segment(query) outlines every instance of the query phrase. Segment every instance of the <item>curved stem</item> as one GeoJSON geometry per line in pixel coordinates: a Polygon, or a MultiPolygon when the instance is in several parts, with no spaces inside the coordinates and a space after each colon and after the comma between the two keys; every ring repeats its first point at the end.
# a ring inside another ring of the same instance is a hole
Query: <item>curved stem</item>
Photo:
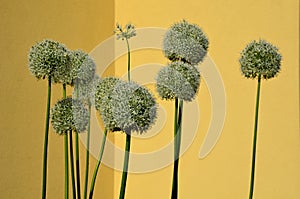
{"type": "Polygon", "coordinates": [[[178,197],[178,174],[179,160],[180,150],[181,140],[182,120],[183,104],[183,100],[180,100],[179,105],[179,110],[178,107],[178,100],[176,97],[175,102],[175,108],[174,127],[174,163],[173,174],[172,193],[171,198],[173,199],[177,199],[178,197]]]}
{"type": "Polygon", "coordinates": [[[86,157],[86,161],[85,176],[84,193],[84,199],[88,198],[87,197],[87,192],[88,182],[89,166],[89,156],[90,140],[90,120],[91,110],[91,106],[90,103],[88,107],[89,115],[88,131],[87,134],[87,142],[86,157]]]}
{"type": "Polygon", "coordinates": [[[261,81],[261,77],[259,74],[258,81],[257,89],[256,104],[255,115],[254,132],[253,143],[252,160],[252,166],[251,175],[250,188],[249,199],[252,199],[253,197],[254,184],[255,170],[256,153],[257,137],[258,121],[259,105],[260,93],[261,81]]]}
{"type": "Polygon", "coordinates": [[[96,165],[93,176],[91,183],[89,198],[90,199],[94,198],[93,197],[94,190],[95,184],[96,179],[100,164],[101,164],[102,159],[104,151],[106,141],[107,133],[107,129],[105,129],[104,132],[104,136],[102,140],[102,143],[99,155],[97,164],[96,165]]]}
{"type": "MultiPolygon", "coordinates": [[[[65,156],[65,199],[68,199],[69,189],[68,191],[69,184],[68,167],[68,141],[67,132],[65,132],[64,136],[64,140],[65,156]]],[[[63,97],[65,100],[66,96],[66,84],[63,84],[63,97]]]]}
{"type": "Polygon", "coordinates": [[[128,68],[127,69],[128,81],[130,81],[130,61],[131,63],[130,56],[130,48],[128,39],[126,39],[127,49],[128,54],[127,52],[128,57],[127,62],[128,68]]]}
{"type": "Polygon", "coordinates": [[[48,80],[48,86],[47,103],[46,114],[45,127],[44,144],[43,162],[43,172],[42,189],[42,199],[45,199],[46,197],[47,176],[47,163],[48,145],[49,125],[50,116],[50,112],[51,94],[51,77],[49,77],[48,80]]]}
{"type": "Polygon", "coordinates": [[[79,154],[79,141],[78,134],[79,133],[75,132],[75,147],[76,157],[75,155],[76,161],[76,171],[77,187],[77,198],[79,199],[81,198],[80,191],[80,169],[79,154]]]}
{"type": "Polygon", "coordinates": [[[73,148],[72,132],[72,129],[69,133],[69,150],[70,160],[71,174],[72,184],[72,188],[73,198],[76,199],[76,190],[75,181],[74,166],[73,148]]]}
{"type": "Polygon", "coordinates": [[[119,199],[124,199],[125,197],[125,193],[127,180],[128,172],[129,159],[130,151],[131,137],[130,132],[126,132],[126,141],[125,154],[123,167],[123,171],[121,185],[119,199]]]}

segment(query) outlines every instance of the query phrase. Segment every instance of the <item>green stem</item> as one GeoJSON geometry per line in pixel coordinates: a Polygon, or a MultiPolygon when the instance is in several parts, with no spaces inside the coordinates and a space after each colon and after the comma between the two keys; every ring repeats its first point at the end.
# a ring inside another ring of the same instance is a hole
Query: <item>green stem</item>
{"type": "Polygon", "coordinates": [[[74,166],[73,148],[72,132],[71,130],[69,133],[69,146],[70,162],[71,172],[72,184],[72,188],[73,198],[76,199],[76,190],[75,181],[74,166]]]}
{"type": "Polygon", "coordinates": [[[79,199],[81,198],[80,191],[80,169],[79,154],[79,141],[78,134],[79,133],[75,132],[75,142],[76,158],[76,171],[77,187],[77,198],[79,199]]]}
{"type": "Polygon", "coordinates": [[[67,133],[65,133],[64,137],[65,153],[65,199],[66,199],[70,198],[68,196],[69,179],[68,172],[68,140],[67,133]]]}
{"type": "MultiPolygon", "coordinates": [[[[88,198],[87,197],[87,192],[88,182],[89,166],[89,156],[90,140],[90,117],[89,120],[88,126],[87,139],[87,144],[86,148],[87,146],[86,153],[86,161],[85,176],[84,193],[84,199],[88,198]]],[[[90,116],[91,114],[91,107],[90,103],[88,107],[89,115],[90,116]]]]}
{"type": "Polygon", "coordinates": [[[127,61],[128,67],[127,71],[128,77],[128,81],[130,81],[130,64],[131,60],[130,59],[130,48],[128,39],[126,39],[127,48],[128,54],[127,52],[128,57],[127,61]]]}
{"type": "Polygon", "coordinates": [[[107,133],[107,129],[105,129],[104,132],[104,136],[102,140],[102,143],[98,159],[94,172],[93,177],[91,183],[90,191],[89,195],[89,199],[92,199],[93,197],[94,190],[96,179],[100,164],[101,164],[102,159],[104,151],[106,141],[107,133]]]}
{"type": "MultiPolygon", "coordinates": [[[[69,182],[68,169],[68,141],[67,132],[65,132],[64,136],[64,140],[65,156],[65,199],[68,199],[69,198],[68,193],[69,195],[69,189],[68,191],[69,186],[69,182]]],[[[63,97],[65,100],[66,96],[66,84],[63,84],[63,97]]]]}
{"type": "Polygon", "coordinates": [[[49,77],[48,80],[48,86],[47,103],[46,114],[45,127],[44,144],[43,164],[43,173],[42,190],[42,199],[45,199],[46,197],[47,176],[47,163],[48,145],[48,140],[49,128],[50,112],[51,94],[51,77],[49,77]]]}
{"type": "Polygon", "coordinates": [[[179,105],[179,110],[178,107],[178,100],[176,97],[175,102],[175,108],[174,127],[174,165],[173,174],[172,193],[171,198],[173,199],[177,199],[178,197],[178,174],[179,162],[180,150],[181,140],[182,120],[183,104],[183,100],[180,100],[179,105]]]}
{"type": "MultiPolygon", "coordinates": [[[[81,198],[80,187],[80,169],[79,152],[79,139],[78,132],[75,131],[75,156],[76,172],[77,188],[77,199],[80,199],[81,198]]],[[[77,87],[78,85],[79,84],[75,84],[74,91],[75,89],[75,96],[77,100],[78,98],[79,92],[77,87]]]]}
{"type": "MultiPolygon", "coordinates": [[[[125,132],[126,134],[126,142],[124,159],[123,170],[121,183],[119,199],[123,199],[125,198],[126,182],[127,184],[128,168],[130,151],[131,137],[130,133],[132,132],[125,132]]],[[[128,57],[127,62],[128,67],[127,69],[128,79],[129,83],[131,81],[130,74],[130,61],[131,63],[130,56],[130,48],[128,39],[126,37],[127,53],[128,57]]]]}
{"type": "Polygon", "coordinates": [[[255,117],[254,130],[253,145],[252,162],[251,179],[250,184],[250,188],[249,199],[252,199],[253,197],[254,184],[255,170],[256,153],[257,137],[258,121],[259,105],[260,93],[261,81],[261,77],[259,74],[258,81],[257,89],[256,104],[255,117]]]}
{"type": "Polygon", "coordinates": [[[132,132],[126,132],[126,141],[125,154],[123,167],[123,171],[121,184],[120,193],[119,199],[124,199],[125,197],[125,193],[127,180],[128,172],[129,159],[130,151],[131,137],[130,133],[132,132]]]}

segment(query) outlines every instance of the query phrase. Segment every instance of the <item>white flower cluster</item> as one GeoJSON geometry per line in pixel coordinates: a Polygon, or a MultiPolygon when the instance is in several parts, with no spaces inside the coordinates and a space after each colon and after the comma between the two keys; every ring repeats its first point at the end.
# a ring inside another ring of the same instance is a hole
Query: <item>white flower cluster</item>
{"type": "Polygon", "coordinates": [[[272,78],[276,76],[280,70],[281,64],[281,56],[279,52],[278,53],[278,48],[276,47],[264,40],[260,40],[258,41],[253,41],[247,45],[243,51],[241,52],[241,56],[239,60],[241,66],[241,70],[244,76],[248,78],[252,78],[252,79],[257,77],[260,75],[263,79],[268,79],[272,78]]]}
{"type": "Polygon", "coordinates": [[[162,99],[171,100],[175,99],[175,97],[186,101],[192,101],[197,93],[200,83],[200,73],[196,67],[181,61],[177,61],[175,62],[171,62],[168,66],[163,68],[158,74],[157,79],[157,91],[162,99]]]}
{"type": "Polygon", "coordinates": [[[29,69],[32,74],[38,79],[43,79],[51,77],[52,78],[52,82],[57,83],[59,82],[59,78],[55,76],[54,75],[58,67],[67,65],[68,61],[67,57],[68,51],[66,47],[58,42],[50,40],[43,40],[30,48],[28,59],[29,59],[29,69]]]}
{"type": "Polygon", "coordinates": [[[95,98],[96,104],[96,108],[100,113],[106,128],[111,131],[121,131],[125,132],[130,133],[134,131],[137,132],[142,133],[146,131],[154,124],[156,117],[156,111],[157,107],[156,102],[154,98],[150,92],[145,88],[133,82],[125,82],[118,79],[114,77],[108,77],[101,80],[97,87],[95,98]]]}
{"type": "Polygon", "coordinates": [[[200,73],[196,65],[203,60],[207,53],[208,46],[209,42],[206,36],[201,29],[201,28],[194,24],[190,24],[184,20],[182,22],[174,24],[167,32],[164,38],[163,47],[165,56],[172,62],[160,70],[158,74],[156,80],[156,87],[157,91],[162,99],[171,100],[177,98],[186,101],[192,101],[195,97],[197,93],[200,83],[200,73]]]}
{"type": "Polygon", "coordinates": [[[94,77],[96,66],[92,58],[88,54],[83,52],[80,50],[70,51],[62,44],[58,42],[50,40],[44,40],[31,47],[29,54],[29,69],[32,74],[38,79],[51,78],[53,83],[60,83],[69,85],[73,86],[75,82],[83,82],[85,83],[89,81],[94,77]]]}
{"type": "Polygon", "coordinates": [[[79,133],[85,131],[89,120],[89,114],[83,103],[79,100],[72,99],[71,97],[67,97],[66,99],[63,99],[57,102],[51,110],[51,122],[55,132],[61,135],[67,133],[67,131],[73,130],[79,133]]]}
{"type": "Polygon", "coordinates": [[[182,22],[174,24],[170,28],[165,35],[163,43],[163,48],[165,56],[172,61],[181,60],[190,64],[195,65],[202,61],[205,56],[206,56],[209,44],[208,40],[206,36],[200,27],[194,24],[191,24],[184,20],[182,22]]]}
{"type": "Polygon", "coordinates": [[[119,24],[117,22],[116,26],[116,30],[115,28],[114,33],[115,33],[118,40],[120,39],[122,40],[126,39],[127,40],[132,37],[136,36],[136,33],[135,26],[129,23],[130,24],[126,24],[124,28],[119,24]]]}

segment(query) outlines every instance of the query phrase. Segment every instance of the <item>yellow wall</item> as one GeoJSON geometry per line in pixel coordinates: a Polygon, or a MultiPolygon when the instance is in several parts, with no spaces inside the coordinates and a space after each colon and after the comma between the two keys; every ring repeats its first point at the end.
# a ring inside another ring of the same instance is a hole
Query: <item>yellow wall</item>
{"type": "MultiPolygon", "coordinates": [[[[262,82],[261,105],[258,138],[256,181],[254,197],[263,199],[270,198],[274,199],[291,198],[295,199],[300,197],[300,171],[299,118],[299,4],[297,0],[282,1],[278,0],[245,1],[235,0],[228,1],[214,0],[187,0],[183,1],[175,0],[158,1],[116,0],[116,21],[125,24],[130,21],[139,28],[144,27],[160,27],[167,28],[173,23],[183,19],[199,24],[207,34],[210,41],[209,54],[218,67],[224,82],[227,98],[227,108],[225,125],[220,139],[213,151],[203,160],[198,159],[199,150],[209,125],[211,111],[210,96],[203,80],[198,95],[201,112],[200,127],[196,138],[191,147],[183,156],[180,163],[180,198],[188,199],[193,198],[207,198],[212,199],[229,198],[248,198],[252,145],[256,82],[243,78],[240,73],[238,60],[240,52],[248,42],[262,38],[278,46],[283,57],[281,73],[274,79],[262,82]]],[[[127,198],[170,198],[172,167],[170,166],[164,169],[146,174],[130,174],[128,179],[127,192],[127,198]]],[[[169,112],[168,117],[171,121],[167,122],[165,128],[156,138],[150,139],[146,142],[135,138],[132,143],[132,150],[136,152],[150,151],[167,143],[172,137],[172,102],[162,102],[169,112]]],[[[132,54],[132,67],[147,63],[167,63],[161,52],[149,50],[145,51],[139,51],[132,54]]],[[[116,76],[122,76],[126,70],[126,57],[124,56],[116,62],[116,76]]],[[[115,199],[119,193],[121,173],[116,171],[115,180],[115,199]]],[[[124,136],[116,135],[116,143],[120,146],[124,146],[124,136]]]]}
{"type": "MultiPolygon", "coordinates": [[[[1,41],[0,54],[1,58],[0,69],[1,76],[0,81],[0,108],[1,112],[0,119],[1,138],[0,143],[1,148],[0,161],[0,198],[40,198],[41,194],[42,164],[44,129],[44,123],[46,103],[47,81],[38,81],[29,73],[27,55],[30,47],[44,38],[50,38],[65,43],[69,49],[81,49],[87,52],[91,50],[99,43],[111,35],[114,27],[114,2],[93,0],[83,1],[55,1],[37,1],[33,0],[27,1],[10,0],[12,1],[0,1],[0,21],[1,29],[0,33],[1,41]]],[[[50,126],[49,149],[48,190],[48,198],[63,198],[64,184],[64,168],[63,137],[56,135],[50,126]]],[[[113,171],[103,166],[103,174],[97,181],[95,193],[96,198],[112,198],[113,190],[113,171]]],[[[54,86],[52,104],[56,102],[61,95],[61,86],[54,86]]],[[[82,146],[81,157],[82,185],[83,183],[83,171],[85,154],[82,146]]],[[[95,159],[91,159],[91,170],[95,165],[95,159]]]]}
{"type": "MultiPolygon", "coordinates": [[[[40,198],[44,120],[46,101],[46,81],[37,82],[27,69],[27,55],[29,47],[44,38],[51,38],[62,42],[72,49],[80,48],[89,52],[99,43],[111,35],[115,21],[125,24],[130,21],[138,27],[168,27],[173,23],[184,18],[193,23],[199,24],[207,34],[210,40],[209,54],[218,67],[224,82],[227,98],[227,114],[223,133],[215,148],[209,156],[202,160],[198,160],[198,152],[208,128],[211,114],[210,95],[203,80],[198,95],[201,112],[201,118],[199,131],[191,147],[183,156],[180,163],[180,198],[206,198],[211,199],[230,198],[248,198],[252,136],[256,83],[241,76],[238,63],[239,53],[250,40],[264,38],[279,47],[283,57],[282,70],[277,78],[263,82],[262,87],[255,192],[255,198],[290,199],[299,198],[300,177],[299,106],[299,6],[298,0],[224,1],[219,0],[201,1],[192,0],[180,1],[176,0],[152,1],[121,0],[111,1],[13,1],[0,2],[1,45],[0,50],[1,61],[0,66],[0,111],[1,147],[0,162],[0,198],[40,198]]],[[[126,194],[128,199],[145,198],[169,198],[171,183],[172,166],[146,174],[129,174],[126,194]]],[[[48,198],[63,198],[63,139],[50,131],[49,146],[49,161],[48,198]]],[[[103,176],[98,179],[95,192],[95,198],[118,198],[121,173],[103,166],[101,171],[103,176]]],[[[168,129],[172,129],[171,119],[160,134],[147,142],[135,138],[132,143],[132,150],[136,152],[149,151],[168,142],[173,137],[168,129]]],[[[133,66],[154,62],[163,64],[167,62],[160,51],[149,50],[132,53],[133,66]]],[[[126,70],[126,57],[122,57],[117,62],[116,76],[121,76],[126,70]]],[[[61,88],[55,85],[52,104],[61,96],[61,88]]],[[[124,135],[112,135],[116,140],[116,145],[124,146],[124,135]]],[[[159,101],[169,111],[168,118],[172,118],[172,103],[159,101]]],[[[85,150],[81,150],[83,161],[85,150]]],[[[91,168],[96,164],[92,159],[91,168]]]]}

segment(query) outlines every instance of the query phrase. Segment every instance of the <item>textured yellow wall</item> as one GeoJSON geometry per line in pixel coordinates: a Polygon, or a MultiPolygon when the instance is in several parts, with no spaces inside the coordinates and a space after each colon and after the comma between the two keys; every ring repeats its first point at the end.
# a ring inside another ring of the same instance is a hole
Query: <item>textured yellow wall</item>
{"type": "MultiPolygon", "coordinates": [[[[30,47],[44,38],[50,38],[65,43],[69,49],[81,49],[88,52],[98,44],[112,34],[114,23],[114,2],[90,0],[86,1],[73,0],[61,1],[37,1],[33,0],[27,1],[0,1],[0,22],[1,28],[0,35],[1,39],[0,54],[1,58],[0,69],[1,76],[0,81],[0,113],[0,123],[1,135],[0,144],[1,148],[0,161],[0,198],[40,198],[41,194],[42,164],[45,113],[47,85],[47,81],[37,81],[29,72],[27,64],[27,55],[30,47]]],[[[48,198],[63,198],[64,184],[64,168],[63,137],[57,136],[50,126],[49,149],[48,190],[48,198]]],[[[113,190],[113,171],[103,166],[101,176],[96,183],[95,198],[112,198],[113,190]]],[[[53,105],[61,95],[61,86],[54,86],[52,103],[53,105]]],[[[82,146],[81,157],[82,185],[85,154],[82,146]]],[[[95,160],[91,157],[91,171],[95,165],[95,160]]]]}
{"type": "MultiPolygon", "coordinates": [[[[0,6],[1,43],[0,52],[1,59],[0,66],[0,107],[1,150],[0,157],[0,198],[40,198],[41,182],[42,156],[46,91],[46,81],[37,82],[27,69],[27,54],[30,46],[44,38],[51,38],[62,42],[72,49],[80,48],[89,52],[99,43],[111,35],[114,21],[124,24],[130,21],[138,27],[161,27],[166,28],[173,23],[184,18],[203,27],[210,40],[209,54],[218,67],[223,79],[227,96],[227,114],[223,133],[215,148],[205,160],[198,160],[198,152],[208,128],[211,114],[210,96],[203,80],[198,95],[201,112],[200,129],[191,147],[183,156],[180,163],[180,198],[205,198],[212,199],[229,198],[247,198],[248,194],[253,127],[253,121],[256,85],[255,81],[247,80],[240,75],[238,60],[240,52],[250,40],[263,38],[278,46],[283,56],[282,70],[277,78],[262,83],[260,118],[258,137],[257,166],[255,190],[255,199],[299,198],[300,174],[299,111],[299,5],[297,0],[225,1],[218,0],[202,1],[190,0],[140,1],[132,0],[124,1],[116,0],[115,5],[113,1],[1,1],[0,6]]],[[[128,180],[127,199],[148,198],[170,198],[172,167],[170,166],[161,170],[145,174],[130,174],[128,180]]],[[[49,159],[48,198],[63,198],[63,140],[50,131],[49,148],[49,159]]],[[[100,171],[103,176],[98,178],[94,198],[118,198],[121,173],[102,166],[100,171]]],[[[150,151],[168,142],[173,137],[167,129],[172,129],[172,119],[166,123],[165,129],[157,136],[148,140],[133,139],[132,150],[137,152],[150,151]]],[[[133,66],[152,62],[163,63],[167,62],[160,51],[151,50],[132,53],[133,66]]],[[[126,56],[118,59],[116,75],[121,76],[126,70],[126,56]]],[[[52,104],[61,96],[61,88],[55,85],[52,100],[52,104]]],[[[169,111],[168,118],[172,118],[172,103],[159,101],[169,111]]],[[[123,147],[124,135],[113,135],[117,144],[123,147]]],[[[81,150],[83,161],[85,150],[81,150]]],[[[91,169],[95,164],[94,159],[91,164],[91,169]]]]}
{"type": "MultiPolygon", "coordinates": [[[[203,80],[198,95],[201,112],[200,128],[192,145],[180,160],[180,198],[187,199],[194,198],[223,199],[247,198],[249,186],[253,131],[256,85],[256,81],[246,79],[241,76],[238,62],[239,54],[248,42],[262,38],[278,46],[283,57],[282,70],[277,78],[262,82],[261,105],[259,123],[256,179],[254,195],[255,199],[280,199],[284,198],[295,199],[300,198],[300,169],[299,116],[299,2],[295,0],[279,0],[243,1],[237,0],[226,1],[216,0],[186,0],[144,1],[130,0],[126,1],[116,0],[116,21],[125,24],[130,21],[139,28],[146,27],[159,27],[168,28],[172,23],[185,19],[192,23],[198,23],[207,34],[210,41],[209,54],[217,65],[224,82],[227,98],[227,108],[225,125],[219,141],[213,151],[203,160],[198,160],[198,152],[208,128],[211,114],[210,96],[203,80]]],[[[127,191],[127,199],[140,198],[170,198],[172,171],[172,167],[170,166],[161,170],[145,174],[130,174],[128,178],[127,191]]],[[[132,151],[139,152],[154,150],[167,143],[172,139],[172,113],[173,102],[163,102],[164,106],[169,113],[167,122],[163,131],[157,136],[146,141],[135,138],[132,143],[132,151]]],[[[132,53],[132,62],[133,68],[146,63],[167,63],[161,52],[152,50],[145,50],[132,53]]],[[[126,71],[126,56],[119,58],[116,64],[116,76],[122,76],[126,71]]],[[[118,198],[121,177],[121,173],[116,171],[115,180],[115,198],[118,198]]],[[[124,147],[124,135],[116,135],[116,144],[124,147]]]]}

